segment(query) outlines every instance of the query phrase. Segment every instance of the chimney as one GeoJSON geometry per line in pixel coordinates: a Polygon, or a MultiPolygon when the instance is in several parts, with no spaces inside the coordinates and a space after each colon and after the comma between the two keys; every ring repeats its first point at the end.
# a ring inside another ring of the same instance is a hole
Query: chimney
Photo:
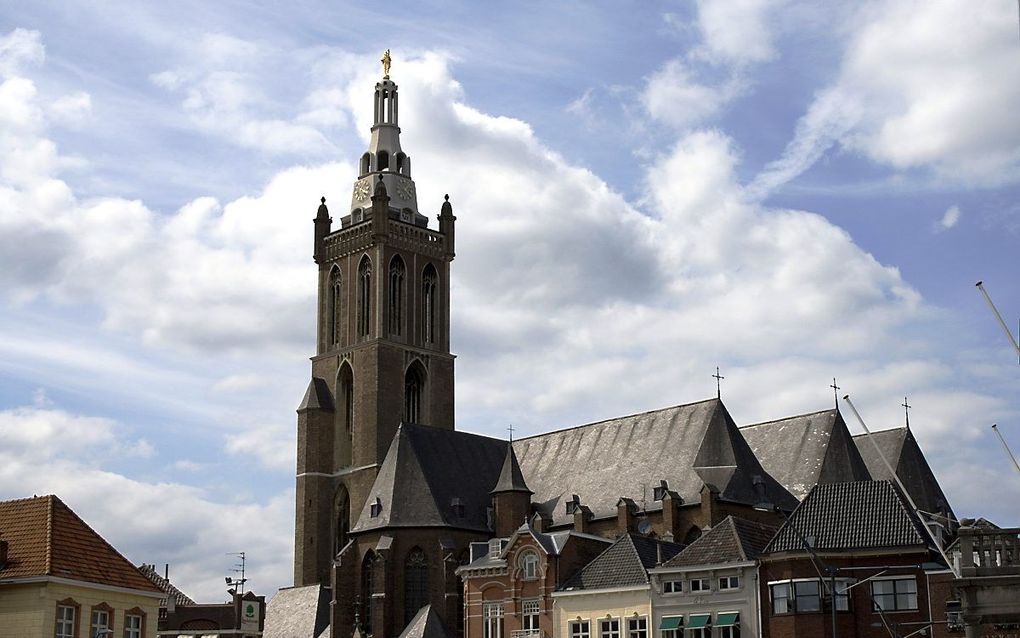
{"type": "Polygon", "coordinates": [[[165,572],[164,577],[169,583],[169,565],[167,562],[165,565],[165,572]]]}

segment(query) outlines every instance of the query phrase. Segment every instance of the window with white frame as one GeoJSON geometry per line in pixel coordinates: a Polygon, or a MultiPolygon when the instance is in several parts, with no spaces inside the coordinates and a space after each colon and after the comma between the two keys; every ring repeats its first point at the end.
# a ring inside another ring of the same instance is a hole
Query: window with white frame
{"type": "Polygon", "coordinates": [[[693,592],[710,591],[710,583],[709,579],[705,578],[690,579],[690,591],[693,592]]]}
{"type": "Polygon", "coordinates": [[[648,638],[648,625],[646,617],[632,617],[627,619],[627,638],[648,638]]]}
{"type": "Polygon", "coordinates": [[[683,580],[664,580],[662,583],[662,589],[663,593],[682,593],[683,589],[683,580]]]}
{"type": "Polygon", "coordinates": [[[599,621],[599,638],[621,638],[620,633],[620,618],[607,618],[599,621]]]}
{"type": "Polygon", "coordinates": [[[816,612],[821,610],[821,589],[819,580],[806,580],[802,581],[786,581],[775,583],[770,583],[770,592],[772,600],[772,608],[773,614],[816,612]]]}
{"type": "Polygon", "coordinates": [[[590,627],[590,622],[587,620],[577,620],[569,622],[569,638],[591,638],[590,627]]]}
{"type": "Polygon", "coordinates": [[[142,638],[142,616],[134,614],[126,614],[125,617],[124,634],[124,638],[142,638]]]}
{"type": "Polygon", "coordinates": [[[58,605],[56,613],[55,638],[74,638],[74,629],[76,621],[76,607],[72,605],[58,605]]]}
{"type": "Polygon", "coordinates": [[[493,603],[483,603],[483,638],[502,638],[503,630],[503,626],[504,606],[502,602],[497,602],[493,603]]]}
{"type": "Polygon", "coordinates": [[[523,553],[520,559],[520,563],[523,579],[528,580],[536,580],[539,576],[539,556],[533,551],[528,551],[523,553]]]}
{"type": "Polygon", "coordinates": [[[739,588],[739,576],[725,576],[719,578],[719,590],[731,590],[739,588]]]}
{"type": "Polygon", "coordinates": [[[740,638],[740,633],[739,626],[735,625],[731,626],[720,627],[716,629],[718,630],[717,638],[740,638]]]}
{"type": "Polygon", "coordinates": [[[916,577],[905,577],[871,580],[873,610],[891,611],[912,610],[918,609],[916,577]]]}
{"type": "Polygon", "coordinates": [[[536,631],[539,629],[539,625],[540,603],[538,599],[527,599],[522,601],[522,629],[536,631]]]}
{"type": "Polygon", "coordinates": [[[490,557],[498,557],[502,550],[502,539],[496,538],[488,540],[488,552],[490,557]]]}
{"type": "Polygon", "coordinates": [[[90,631],[89,636],[101,636],[106,634],[110,629],[111,613],[106,609],[98,609],[94,608],[91,613],[90,631]]]}
{"type": "Polygon", "coordinates": [[[660,633],[660,638],[683,638],[684,629],[682,616],[664,616],[661,620],[659,625],[660,633]]]}

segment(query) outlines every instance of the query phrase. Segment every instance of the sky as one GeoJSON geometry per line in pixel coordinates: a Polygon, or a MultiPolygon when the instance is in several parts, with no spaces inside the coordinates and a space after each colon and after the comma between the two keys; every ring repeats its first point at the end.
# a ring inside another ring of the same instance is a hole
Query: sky
{"type": "MultiPolygon", "coordinates": [[[[311,220],[323,195],[335,218],[345,213],[371,122],[371,97],[383,49],[393,51],[392,79],[400,86],[402,147],[412,157],[420,210],[433,220],[448,193],[459,225],[451,293],[457,429],[502,437],[512,422],[517,437],[712,397],[719,365],[724,403],[740,426],[833,407],[833,377],[872,430],[902,426],[907,396],[910,424],[958,516],[983,516],[1002,525],[1019,525],[1020,478],[990,427],[994,422],[1015,452],[1020,454],[1020,365],[974,283],[981,279],[1014,332],[1020,315],[1020,116],[1020,25],[1014,0],[974,2],[719,0],[651,3],[293,2],[283,6],[234,2],[0,2],[0,499],[55,493],[134,563],[170,564],[171,580],[198,601],[221,601],[236,551],[247,552],[249,585],[263,595],[292,584],[295,409],[308,382],[314,343],[315,281],[311,220]]],[[[852,432],[864,431],[843,406],[852,432]]]]}

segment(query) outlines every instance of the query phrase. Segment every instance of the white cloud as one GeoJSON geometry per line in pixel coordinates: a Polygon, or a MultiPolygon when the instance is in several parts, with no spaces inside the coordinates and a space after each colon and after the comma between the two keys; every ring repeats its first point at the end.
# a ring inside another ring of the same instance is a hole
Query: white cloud
{"type": "Polygon", "coordinates": [[[961,211],[958,205],[953,205],[946,210],[941,218],[937,223],[935,227],[936,232],[950,229],[957,225],[961,217],[961,211]]]}
{"type": "Polygon", "coordinates": [[[74,127],[79,126],[88,120],[91,116],[92,104],[90,94],[83,92],[62,96],[51,103],[46,110],[51,120],[61,125],[74,127]]]}
{"type": "Polygon", "coordinates": [[[653,118],[679,128],[683,128],[700,123],[718,114],[721,109],[744,90],[744,84],[736,75],[714,85],[707,84],[697,81],[695,73],[687,62],[680,59],[674,59],[669,61],[646,80],[645,88],[642,94],[642,101],[647,111],[653,118]]]}
{"type": "Polygon", "coordinates": [[[852,19],[840,74],[835,83],[818,93],[781,159],[766,168],[756,181],[756,192],[765,193],[804,171],[836,143],[896,170],[928,169],[945,182],[984,185],[1015,181],[1020,175],[1020,120],[1013,115],[1020,100],[1020,56],[1016,56],[1016,11],[1007,3],[920,3],[906,0],[869,3],[852,19]]]}
{"type": "Polygon", "coordinates": [[[716,61],[741,64],[766,62],[775,56],[773,18],[783,7],[785,0],[698,0],[698,25],[704,41],[695,55],[716,61]]]}
{"type": "Polygon", "coordinates": [[[39,31],[17,28],[9,33],[0,37],[0,77],[13,75],[19,73],[24,67],[41,63],[45,58],[45,51],[39,31]]]}
{"type": "Polygon", "coordinates": [[[247,460],[267,468],[279,470],[293,470],[295,466],[295,455],[296,443],[293,425],[288,423],[282,426],[276,425],[253,427],[228,435],[224,448],[228,453],[238,457],[241,462],[247,460]]]}

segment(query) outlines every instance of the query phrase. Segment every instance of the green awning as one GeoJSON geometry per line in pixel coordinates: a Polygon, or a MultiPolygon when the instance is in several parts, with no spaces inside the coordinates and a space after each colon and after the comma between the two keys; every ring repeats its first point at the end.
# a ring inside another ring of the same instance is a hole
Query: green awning
{"type": "Polygon", "coordinates": [[[739,622],[739,612],[732,612],[728,613],[721,613],[717,615],[715,626],[728,626],[737,625],[739,622]]]}
{"type": "Polygon", "coordinates": [[[680,628],[682,625],[682,620],[683,620],[681,616],[674,617],[662,617],[660,625],[660,630],[672,630],[680,628]]]}
{"type": "Polygon", "coordinates": [[[691,615],[688,620],[687,628],[690,629],[702,628],[708,626],[711,616],[708,614],[699,614],[697,615],[691,615]]]}

